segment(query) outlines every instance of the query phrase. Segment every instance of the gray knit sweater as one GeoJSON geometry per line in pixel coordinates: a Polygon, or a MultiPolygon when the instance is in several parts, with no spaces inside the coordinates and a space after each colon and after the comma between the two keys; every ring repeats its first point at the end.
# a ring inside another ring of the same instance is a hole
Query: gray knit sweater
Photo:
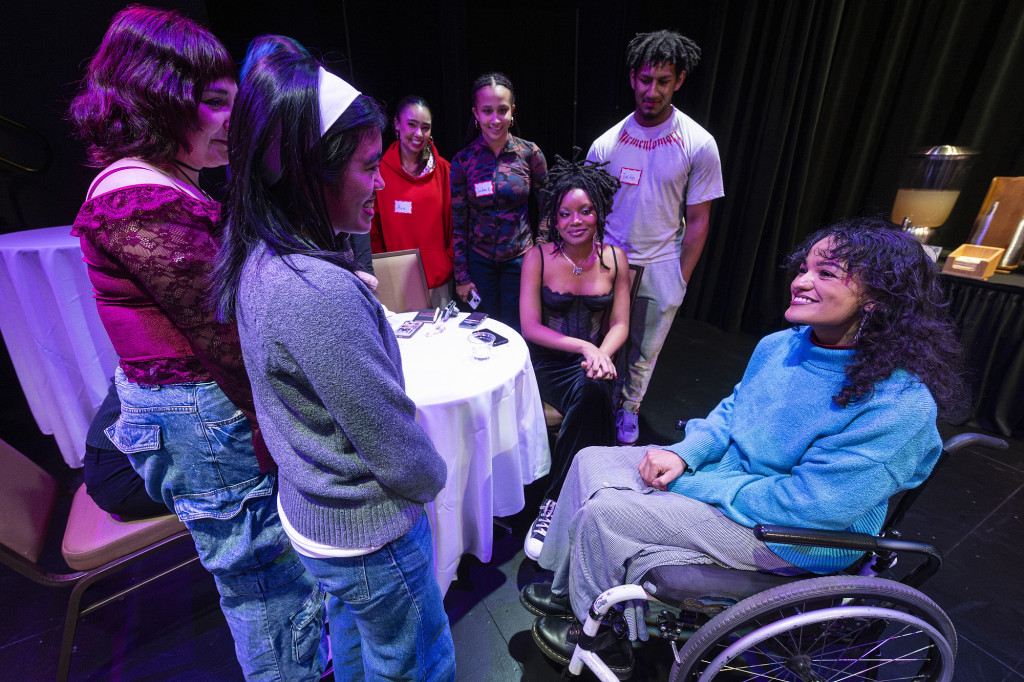
{"type": "Polygon", "coordinates": [[[291,525],[303,536],[331,546],[358,548],[383,545],[403,536],[420,517],[423,504],[434,499],[446,481],[446,465],[415,418],[415,406],[405,392],[399,347],[382,309],[367,288],[349,271],[321,260],[303,256],[286,257],[299,272],[261,245],[247,260],[241,277],[237,316],[244,361],[251,381],[257,414],[269,449],[279,468],[279,500],[291,525]]]}

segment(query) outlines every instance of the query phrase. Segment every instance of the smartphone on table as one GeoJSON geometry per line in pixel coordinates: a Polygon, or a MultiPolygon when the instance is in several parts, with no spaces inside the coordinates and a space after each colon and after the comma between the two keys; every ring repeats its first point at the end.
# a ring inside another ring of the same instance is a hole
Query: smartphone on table
{"type": "Polygon", "coordinates": [[[487,314],[482,312],[472,312],[463,320],[459,324],[459,328],[473,329],[477,328],[487,317],[487,314]]]}
{"type": "Polygon", "coordinates": [[[400,325],[395,331],[395,336],[398,338],[409,338],[415,334],[423,325],[425,323],[412,320],[407,320],[400,325]]]}
{"type": "Polygon", "coordinates": [[[492,347],[497,347],[508,343],[508,339],[495,331],[495,330],[488,328],[481,331],[486,331],[495,337],[492,347]]]}

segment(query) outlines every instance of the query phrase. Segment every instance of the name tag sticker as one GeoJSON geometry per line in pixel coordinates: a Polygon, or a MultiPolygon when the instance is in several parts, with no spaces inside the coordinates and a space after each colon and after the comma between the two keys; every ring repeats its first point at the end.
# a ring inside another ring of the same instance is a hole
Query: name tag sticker
{"type": "Polygon", "coordinates": [[[642,170],[623,167],[620,171],[619,179],[621,183],[632,185],[638,185],[642,174],[642,170]]]}
{"type": "Polygon", "coordinates": [[[412,201],[406,201],[396,200],[394,212],[397,214],[412,214],[412,201]]]}
{"type": "Polygon", "coordinates": [[[493,181],[487,181],[483,182],[474,183],[474,193],[476,197],[492,196],[494,193],[493,181]]]}

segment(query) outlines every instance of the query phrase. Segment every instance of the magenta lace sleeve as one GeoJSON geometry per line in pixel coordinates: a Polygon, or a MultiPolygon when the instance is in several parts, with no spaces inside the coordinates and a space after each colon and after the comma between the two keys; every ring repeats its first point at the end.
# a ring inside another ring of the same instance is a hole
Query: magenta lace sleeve
{"type": "MultiPolygon", "coordinates": [[[[187,197],[172,188],[154,185],[142,185],[117,190],[88,201],[82,208],[75,222],[73,233],[83,237],[105,258],[126,272],[129,280],[115,282],[122,287],[139,286],[141,296],[155,303],[157,315],[163,314],[173,325],[173,329],[160,321],[136,331],[141,334],[181,334],[188,342],[197,359],[230,399],[249,416],[255,427],[251,387],[244,367],[236,325],[218,323],[206,300],[208,279],[219,246],[215,236],[220,204],[187,197]]],[[[93,268],[97,266],[86,252],[86,259],[93,268]]]]}

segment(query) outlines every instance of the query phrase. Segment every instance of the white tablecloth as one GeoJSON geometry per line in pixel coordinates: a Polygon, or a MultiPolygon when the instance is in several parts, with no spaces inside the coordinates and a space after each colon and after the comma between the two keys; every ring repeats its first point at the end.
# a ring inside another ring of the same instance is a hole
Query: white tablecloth
{"type": "MultiPolygon", "coordinates": [[[[445,332],[428,336],[429,324],[408,339],[399,339],[407,392],[417,405],[417,418],[448,465],[448,483],[427,511],[434,533],[436,570],[441,590],[445,593],[456,572],[461,555],[470,552],[484,561],[490,561],[493,542],[493,517],[513,514],[524,508],[523,486],[549,472],[550,456],[542,405],[527,347],[521,336],[507,326],[489,318],[481,325],[509,338],[509,343],[494,348],[488,361],[473,360],[467,338],[469,331],[458,327],[455,318],[447,323],[445,332]]],[[[412,317],[412,313],[395,316],[394,324],[412,317]]]]}
{"type": "Polygon", "coordinates": [[[117,357],[100,322],[78,239],[70,235],[70,225],[0,235],[0,331],[34,418],[42,432],[54,436],[65,460],[72,467],[82,467],[85,438],[90,423],[107,392],[108,382],[117,363],[117,357]]]}

